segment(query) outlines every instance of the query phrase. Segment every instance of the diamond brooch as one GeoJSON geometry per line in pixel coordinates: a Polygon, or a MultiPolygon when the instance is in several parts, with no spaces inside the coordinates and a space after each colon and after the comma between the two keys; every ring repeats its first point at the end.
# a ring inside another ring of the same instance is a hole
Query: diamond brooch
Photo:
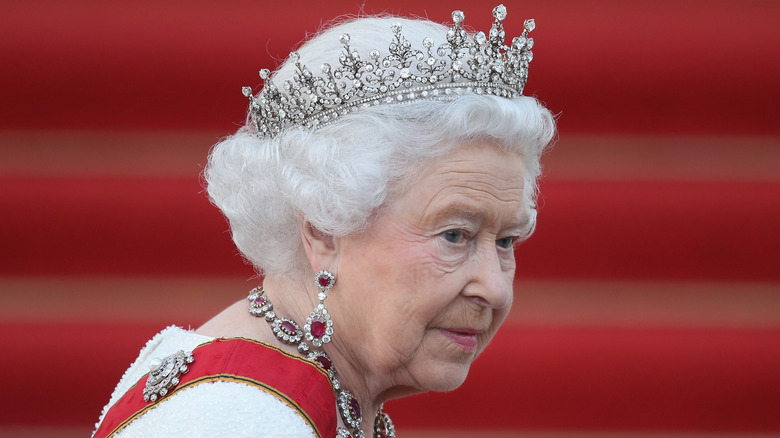
{"type": "Polygon", "coordinates": [[[185,352],[179,349],[179,351],[162,359],[154,359],[149,363],[150,371],[143,393],[143,398],[145,402],[154,402],[170,393],[173,388],[180,383],[180,376],[187,373],[189,370],[188,365],[193,363],[194,359],[191,352],[185,352]]]}

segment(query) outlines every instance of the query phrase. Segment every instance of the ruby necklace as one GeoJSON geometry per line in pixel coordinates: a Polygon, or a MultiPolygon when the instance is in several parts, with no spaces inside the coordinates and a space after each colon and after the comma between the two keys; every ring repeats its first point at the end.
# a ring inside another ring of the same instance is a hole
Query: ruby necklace
{"type": "MultiPolygon", "coordinates": [[[[336,438],[366,438],[360,427],[363,419],[361,409],[357,398],[349,391],[342,387],[336,376],[336,369],[328,355],[323,350],[312,349],[306,339],[318,348],[330,341],[330,337],[333,333],[329,316],[324,308],[315,308],[315,312],[324,312],[324,317],[307,318],[307,336],[297,323],[291,319],[278,316],[273,310],[273,306],[261,286],[251,290],[248,296],[250,314],[259,318],[263,318],[269,323],[274,334],[279,340],[287,344],[296,345],[300,353],[323,368],[329,374],[333,390],[337,397],[337,404],[343,423],[351,428],[352,432],[342,427],[338,427],[336,438]],[[327,340],[322,340],[327,336],[327,340]]],[[[395,428],[388,414],[384,413],[381,405],[374,421],[374,438],[395,438],[395,428]]]]}

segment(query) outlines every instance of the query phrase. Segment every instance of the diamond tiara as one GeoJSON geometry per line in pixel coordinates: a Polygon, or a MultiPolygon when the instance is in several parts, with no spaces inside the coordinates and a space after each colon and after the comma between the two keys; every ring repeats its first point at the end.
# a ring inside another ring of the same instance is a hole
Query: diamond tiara
{"type": "Polygon", "coordinates": [[[528,67],[533,57],[532,48],[535,41],[527,35],[536,27],[533,19],[525,20],[523,33],[512,40],[511,45],[504,44],[505,32],[502,23],[508,13],[503,3],[492,10],[495,19],[488,34],[480,31],[470,36],[461,25],[465,17],[463,12],[457,10],[452,13],[453,24],[447,32],[446,41],[434,49],[434,40],[428,36],[422,40],[423,50],[413,49],[411,44],[402,34],[402,25],[396,21],[390,26],[393,36],[386,56],[382,57],[377,49],[369,51],[369,59],[362,59],[359,53],[350,47],[350,34],[343,33],[339,39],[344,49],[335,68],[327,63],[320,65],[321,75],[316,75],[305,65],[301,65],[299,52],[291,52],[289,58],[296,68],[291,80],[285,80],[280,90],[270,78],[271,72],[264,68],[259,73],[264,82],[263,90],[255,98],[251,87],[243,87],[242,92],[250,101],[250,115],[260,138],[273,138],[286,128],[297,126],[313,129],[330,124],[339,117],[362,108],[382,104],[409,102],[422,99],[435,99],[444,100],[467,93],[485,94],[513,98],[521,95],[528,76],[528,67]]]}

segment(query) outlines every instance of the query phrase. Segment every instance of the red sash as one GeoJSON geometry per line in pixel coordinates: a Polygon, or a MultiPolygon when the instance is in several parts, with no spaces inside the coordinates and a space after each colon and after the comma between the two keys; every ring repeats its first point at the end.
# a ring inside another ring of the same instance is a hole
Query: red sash
{"type": "Polygon", "coordinates": [[[266,344],[243,338],[220,338],[197,347],[192,353],[194,360],[186,374],[180,376],[180,383],[166,396],[156,402],[144,402],[142,392],[148,378],[148,374],[143,377],[110,408],[93,438],[110,437],[165,399],[190,386],[219,381],[241,382],[258,388],[274,396],[299,412],[319,437],[331,437],[336,435],[336,424],[335,397],[326,371],[309,361],[266,344]]]}

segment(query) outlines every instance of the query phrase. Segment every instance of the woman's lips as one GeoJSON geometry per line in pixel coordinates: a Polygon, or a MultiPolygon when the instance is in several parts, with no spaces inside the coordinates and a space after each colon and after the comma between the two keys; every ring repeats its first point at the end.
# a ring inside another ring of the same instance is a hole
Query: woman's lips
{"type": "Polygon", "coordinates": [[[476,349],[477,345],[477,335],[481,333],[481,330],[454,328],[449,329],[441,329],[441,332],[451,341],[462,348],[471,351],[476,349]]]}

